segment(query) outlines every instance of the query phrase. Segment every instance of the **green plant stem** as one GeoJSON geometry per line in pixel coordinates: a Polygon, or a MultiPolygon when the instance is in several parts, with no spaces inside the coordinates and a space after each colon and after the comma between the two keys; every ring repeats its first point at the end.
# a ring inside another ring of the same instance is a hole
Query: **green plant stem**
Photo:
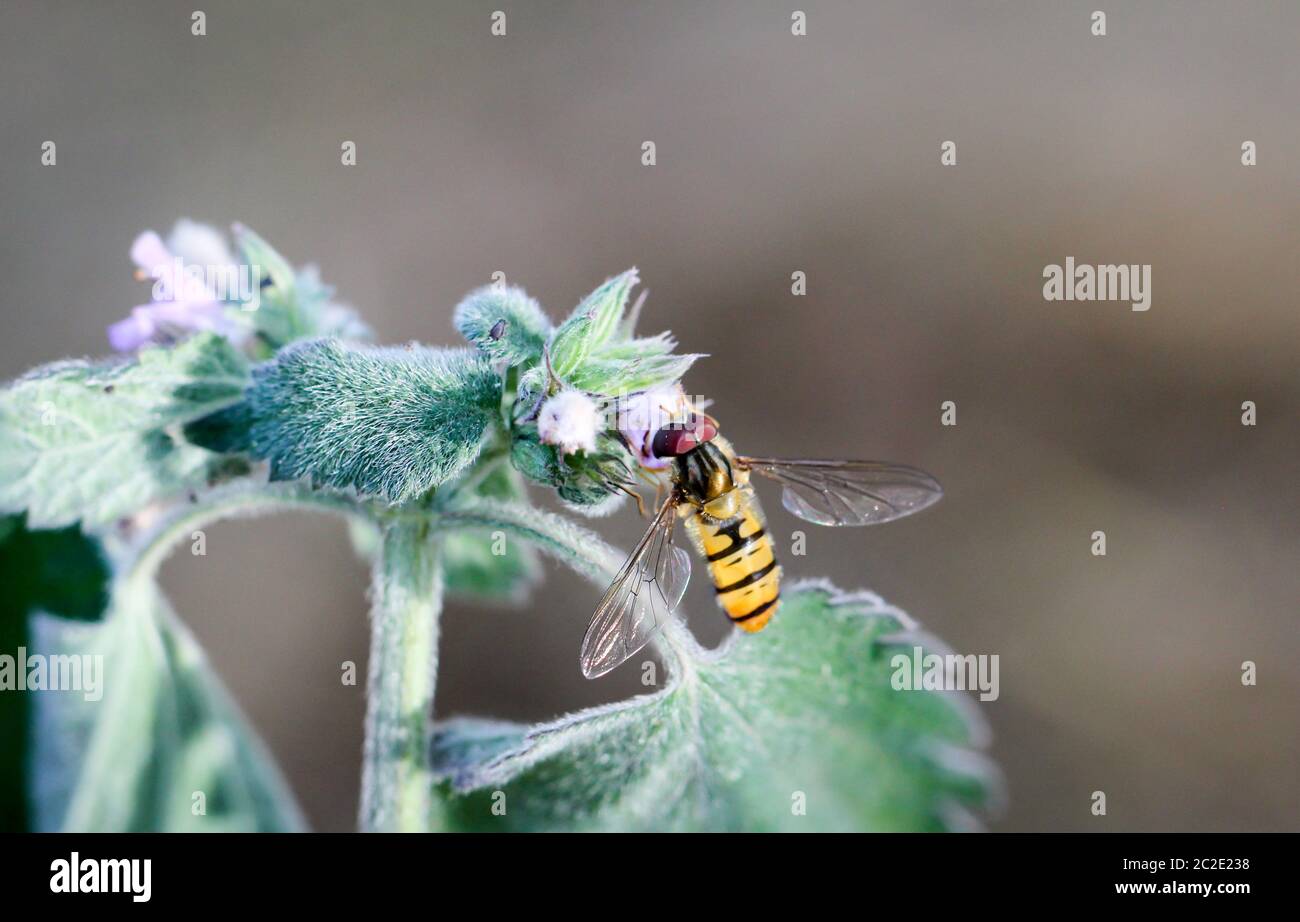
{"type": "Polygon", "coordinates": [[[425,831],[431,827],[431,776],[428,753],[436,676],[438,625],[443,589],[437,544],[427,518],[397,517],[385,524],[380,551],[375,561],[372,581],[371,646],[368,678],[360,824],[364,831],[425,831]]]}
{"type": "Polygon", "coordinates": [[[502,531],[534,545],[597,584],[608,584],[618,570],[624,556],[597,535],[562,516],[519,503],[462,497],[434,513],[440,527],[468,527],[502,531]]]}

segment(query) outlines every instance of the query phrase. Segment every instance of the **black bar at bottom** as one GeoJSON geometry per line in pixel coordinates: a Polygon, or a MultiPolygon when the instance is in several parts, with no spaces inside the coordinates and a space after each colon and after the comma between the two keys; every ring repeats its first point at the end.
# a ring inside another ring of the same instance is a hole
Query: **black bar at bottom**
{"type": "Polygon", "coordinates": [[[570,901],[573,912],[587,915],[670,907],[690,893],[711,893],[703,902],[736,908],[754,899],[767,900],[776,888],[796,899],[806,890],[818,905],[831,894],[849,898],[863,910],[900,901],[936,911],[940,902],[978,898],[985,908],[1024,903],[1055,907],[1103,901],[1119,904],[1184,906],[1193,901],[1224,910],[1261,895],[1286,895],[1297,838],[1290,835],[1234,834],[1076,834],[741,836],[458,835],[454,836],[268,835],[11,835],[0,838],[0,878],[7,907],[38,902],[42,907],[143,904],[206,909],[281,906],[338,910],[350,904],[376,906],[375,899],[416,900],[429,911],[486,899],[495,908],[511,898],[570,901]],[[110,887],[116,874],[118,892],[83,892],[98,880],[110,887]],[[148,859],[148,900],[144,896],[143,859],[148,859]],[[74,852],[78,892],[70,892],[74,852]]]}

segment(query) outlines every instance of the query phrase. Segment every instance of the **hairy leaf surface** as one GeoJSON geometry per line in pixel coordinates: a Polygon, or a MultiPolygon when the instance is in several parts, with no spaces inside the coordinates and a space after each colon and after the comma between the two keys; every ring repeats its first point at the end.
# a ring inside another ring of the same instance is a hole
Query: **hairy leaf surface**
{"type": "Polygon", "coordinates": [[[139,510],[151,502],[203,483],[219,457],[176,438],[171,429],[238,401],[249,380],[246,362],[227,340],[205,332],[171,348],[153,347],[142,350],[134,360],[113,362],[65,361],[37,368],[0,392],[0,512],[27,512],[31,528],[61,527],[82,520],[92,529],[139,510]]]}
{"type": "Polygon", "coordinates": [[[398,504],[456,477],[478,455],[484,434],[499,412],[502,381],[488,360],[468,350],[438,350],[421,347],[379,348],[352,346],[330,339],[305,342],[282,350],[273,361],[256,368],[246,410],[252,454],[270,460],[272,480],[309,478],[313,484],[342,488],[353,487],[363,494],[378,494],[398,504]]]}
{"type": "Polygon", "coordinates": [[[637,270],[631,269],[606,281],[583,300],[573,312],[555,331],[550,342],[550,356],[552,369],[562,380],[582,366],[590,354],[613,338],[624,316],[630,292],[640,282],[637,270]]]}
{"type": "Polygon", "coordinates": [[[551,323],[536,301],[521,288],[490,285],[476,290],[465,297],[455,309],[454,324],[465,339],[494,360],[504,361],[511,366],[539,361],[551,329],[551,323]]]}
{"type": "Polygon", "coordinates": [[[36,829],[86,831],[297,831],[305,827],[299,810],[269,756],[211,670],[195,640],[177,620],[155,586],[147,584],[119,584],[104,622],[87,624],[39,613],[32,622],[32,652],[50,656],[102,656],[102,699],[90,700],[77,691],[46,692],[34,696],[35,726],[31,799],[36,829]]]}
{"type": "Polygon", "coordinates": [[[714,653],[679,644],[680,663],[661,692],[585,711],[532,728],[495,721],[457,720],[441,725],[433,755],[448,796],[444,814],[448,828],[480,830],[934,830],[966,828],[997,786],[990,768],[973,746],[981,742],[979,724],[948,694],[893,689],[891,656],[916,644],[908,618],[870,594],[845,595],[820,582],[790,587],[771,626],[757,635],[733,637],[714,653]],[[492,812],[494,791],[505,792],[505,815],[492,812]]]}
{"type": "Polygon", "coordinates": [[[352,309],[333,301],[334,289],[322,282],[316,268],[310,265],[297,270],[266,241],[249,228],[238,224],[235,229],[236,242],[243,264],[259,270],[257,301],[257,309],[250,314],[253,326],[269,352],[299,340],[330,336],[348,340],[368,340],[372,333],[352,309]]]}

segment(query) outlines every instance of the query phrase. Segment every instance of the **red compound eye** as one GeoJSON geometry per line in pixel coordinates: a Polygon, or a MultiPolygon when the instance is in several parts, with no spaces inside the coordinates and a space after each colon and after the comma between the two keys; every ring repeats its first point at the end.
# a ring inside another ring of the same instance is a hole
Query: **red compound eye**
{"type": "Polygon", "coordinates": [[[696,416],[682,423],[670,425],[659,430],[652,440],[651,449],[655,457],[663,458],[680,456],[692,450],[702,443],[709,441],[717,436],[717,427],[709,420],[696,416]]]}

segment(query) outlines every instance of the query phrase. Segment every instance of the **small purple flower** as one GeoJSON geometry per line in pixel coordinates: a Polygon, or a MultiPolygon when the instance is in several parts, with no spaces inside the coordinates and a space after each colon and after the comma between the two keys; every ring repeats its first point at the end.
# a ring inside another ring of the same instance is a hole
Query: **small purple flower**
{"type": "Polygon", "coordinates": [[[179,222],[172,235],[172,248],[164,243],[157,233],[149,230],[138,236],[131,247],[130,256],[138,268],[135,276],[142,280],[153,279],[153,300],[149,303],[135,307],[127,317],[108,327],[108,338],[113,349],[120,352],[132,352],[147,344],[173,341],[189,333],[209,330],[239,343],[247,333],[247,328],[232,317],[227,307],[204,278],[201,265],[186,262],[182,255],[173,252],[178,241],[193,241],[203,227],[192,222],[179,222]]]}

